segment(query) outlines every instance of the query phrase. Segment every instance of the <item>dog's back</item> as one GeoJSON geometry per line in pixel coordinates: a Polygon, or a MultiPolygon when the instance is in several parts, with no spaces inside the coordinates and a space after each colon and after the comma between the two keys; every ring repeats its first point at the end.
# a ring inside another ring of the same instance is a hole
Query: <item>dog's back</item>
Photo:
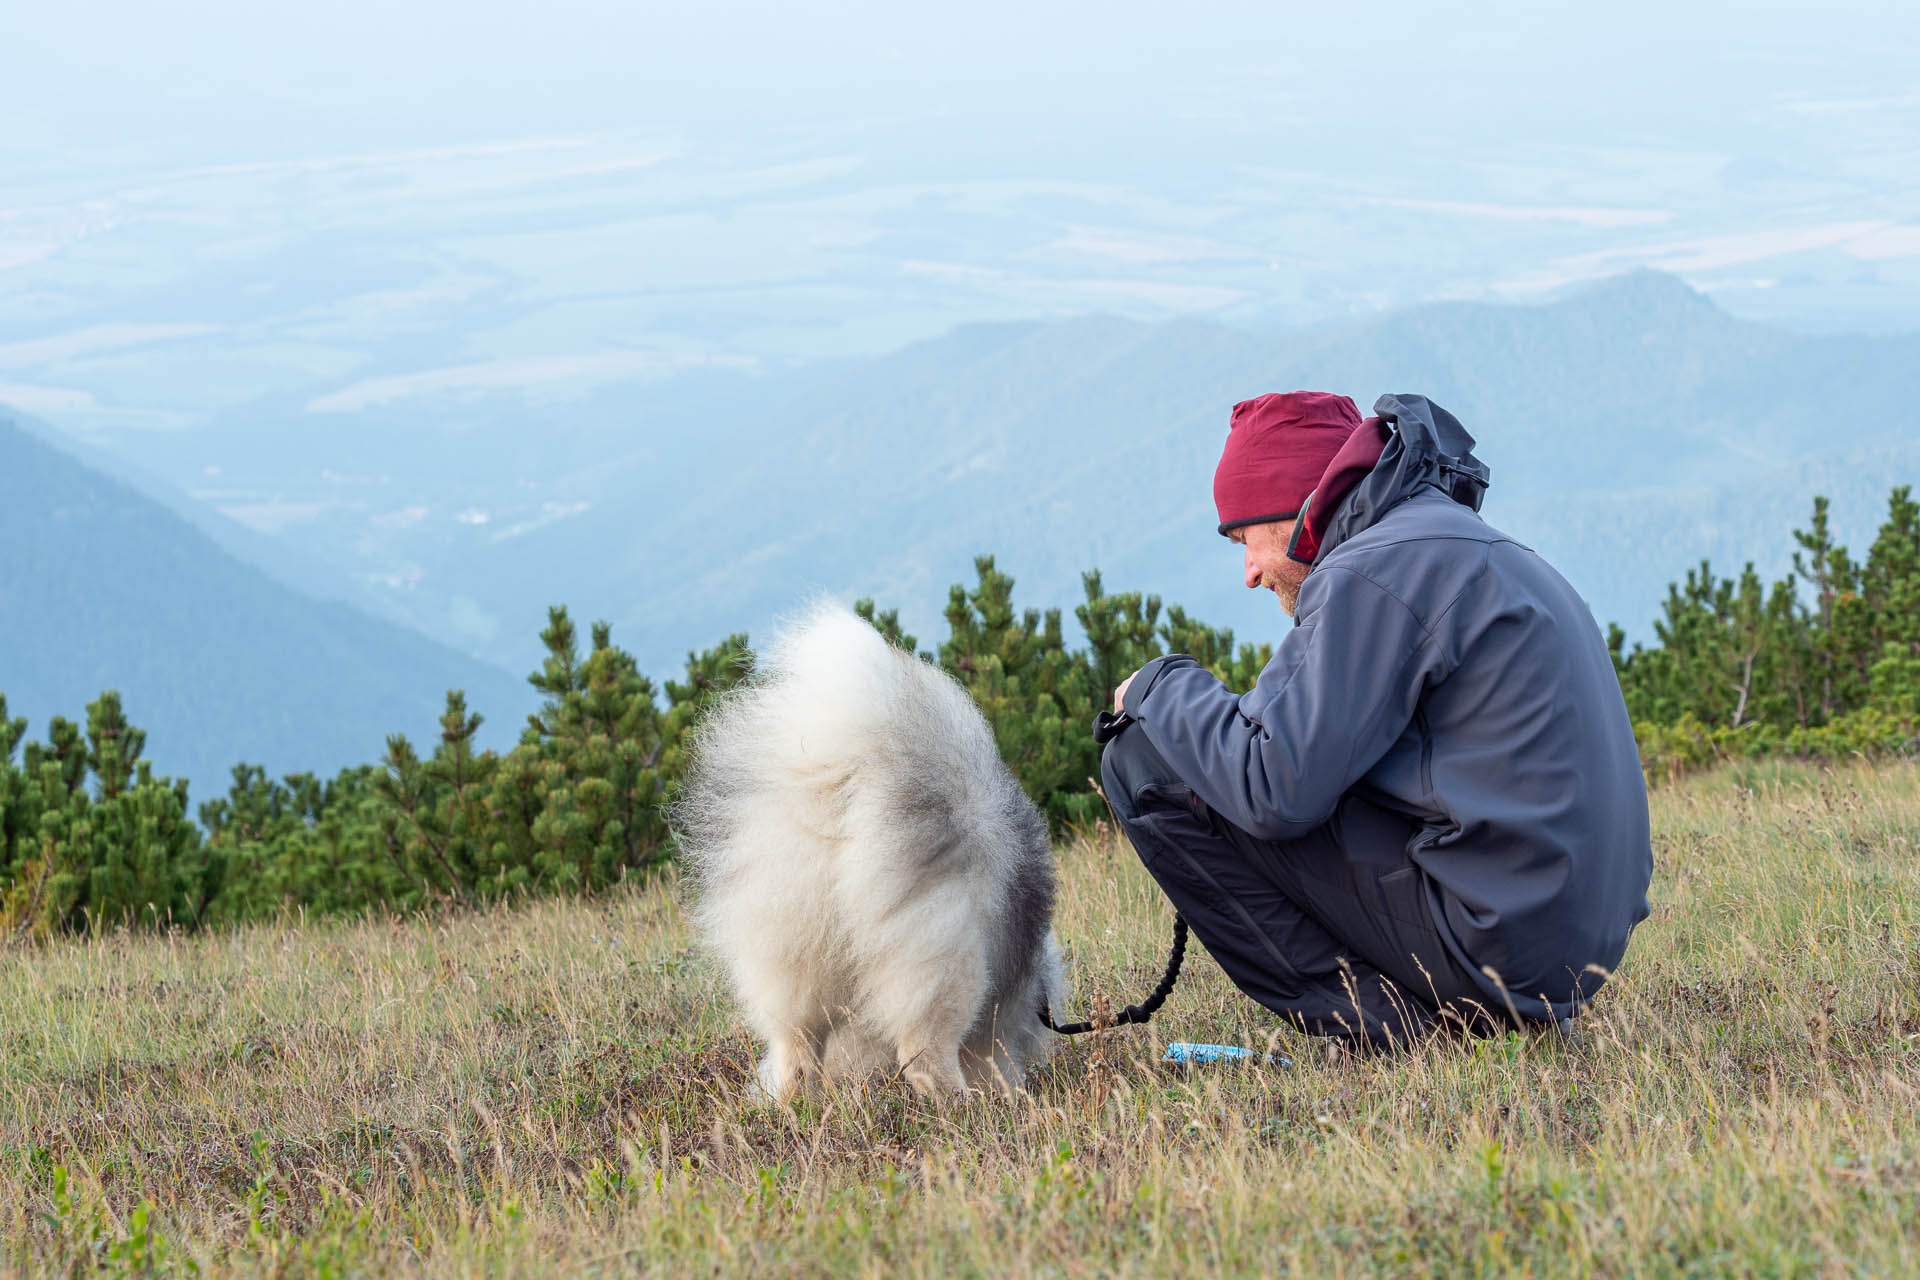
{"type": "Polygon", "coordinates": [[[989,728],[964,690],[937,669],[889,645],[873,628],[843,608],[826,604],[781,634],[752,680],[713,710],[695,740],[695,762],[675,815],[699,887],[698,923],[727,966],[743,1011],[769,1048],[759,1073],[763,1089],[779,1097],[819,1070],[849,1075],[896,1066],[923,1092],[951,1092],[969,1084],[1014,1086],[1047,1041],[1037,1013],[1042,1000],[1057,1001],[1060,962],[1049,930],[1054,874],[1043,822],[1000,759],[989,728]]]}

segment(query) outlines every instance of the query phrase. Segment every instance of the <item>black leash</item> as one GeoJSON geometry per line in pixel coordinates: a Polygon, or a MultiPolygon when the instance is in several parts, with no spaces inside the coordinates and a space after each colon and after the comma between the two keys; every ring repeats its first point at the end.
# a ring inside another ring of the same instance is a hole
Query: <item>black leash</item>
{"type": "MultiPolygon", "coordinates": [[[[1137,1005],[1128,1005],[1117,1014],[1110,1025],[1117,1026],[1146,1023],[1163,1004],[1173,990],[1181,970],[1188,938],[1188,927],[1183,917],[1176,914],[1172,947],[1165,971],[1160,981],[1146,1000],[1137,1005]]],[[[1083,1034],[1095,1029],[1090,1021],[1058,1025],[1052,1019],[1044,997],[1038,1010],[1042,1023],[1056,1033],[1069,1036],[1083,1034]]]]}
{"type": "MultiPolygon", "coordinates": [[[[1145,1024],[1165,1002],[1175,985],[1182,967],[1188,936],[1188,926],[1183,917],[1176,913],[1172,949],[1162,978],[1147,999],[1138,1005],[1128,1005],[1117,1014],[1110,1025],[1145,1024]]],[[[1103,747],[1134,721],[1125,713],[1100,711],[1093,727],[1094,741],[1103,747]]],[[[1043,996],[1039,1011],[1040,1020],[1047,1028],[1061,1035],[1079,1035],[1091,1031],[1094,1025],[1089,1021],[1059,1025],[1052,1020],[1049,1008],[1043,996]]]]}

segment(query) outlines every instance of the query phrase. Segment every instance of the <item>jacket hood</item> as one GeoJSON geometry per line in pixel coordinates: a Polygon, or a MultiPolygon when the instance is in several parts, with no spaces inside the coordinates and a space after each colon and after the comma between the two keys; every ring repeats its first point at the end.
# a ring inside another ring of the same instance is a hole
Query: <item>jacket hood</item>
{"type": "Polygon", "coordinates": [[[1421,395],[1381,395],[1372,408],[1388,435],[1377,464],[1348,491],[1330,520],[1315,522],[1320,540],[1312,561],[1317,564],[1342,543],[1375,524],[1391,507],[1425,487],[1434,488],[1477,513],[1489,481],[1489,469],[1472,454],[1475,440],[1452,414],[1421,395]]]}

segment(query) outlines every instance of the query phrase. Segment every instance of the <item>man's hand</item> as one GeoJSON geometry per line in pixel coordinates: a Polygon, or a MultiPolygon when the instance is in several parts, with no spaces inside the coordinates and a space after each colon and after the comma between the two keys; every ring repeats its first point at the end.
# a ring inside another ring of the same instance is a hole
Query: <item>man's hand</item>
{"type": "Polygon", "coordinates": [[[1113,709],[1116,714],[1121,713],[1123,709],[1123,701],[1127,690],[1138,671],[1129,676],[1113,691],[1113,709]]]}

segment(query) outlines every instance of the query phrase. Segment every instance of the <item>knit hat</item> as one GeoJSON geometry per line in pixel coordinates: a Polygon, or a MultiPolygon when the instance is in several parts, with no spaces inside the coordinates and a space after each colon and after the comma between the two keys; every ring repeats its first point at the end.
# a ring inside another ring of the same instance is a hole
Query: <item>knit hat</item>
{"type": "Polygon", "coordinates": [[[1269,393],[1234,405],[1228,438],[1214,477],[1214,493],[1221,535],[1245,525],[1294,519],[1342,446],[1362,422],[1350,397],[1324,392],[1269,393]]]}

